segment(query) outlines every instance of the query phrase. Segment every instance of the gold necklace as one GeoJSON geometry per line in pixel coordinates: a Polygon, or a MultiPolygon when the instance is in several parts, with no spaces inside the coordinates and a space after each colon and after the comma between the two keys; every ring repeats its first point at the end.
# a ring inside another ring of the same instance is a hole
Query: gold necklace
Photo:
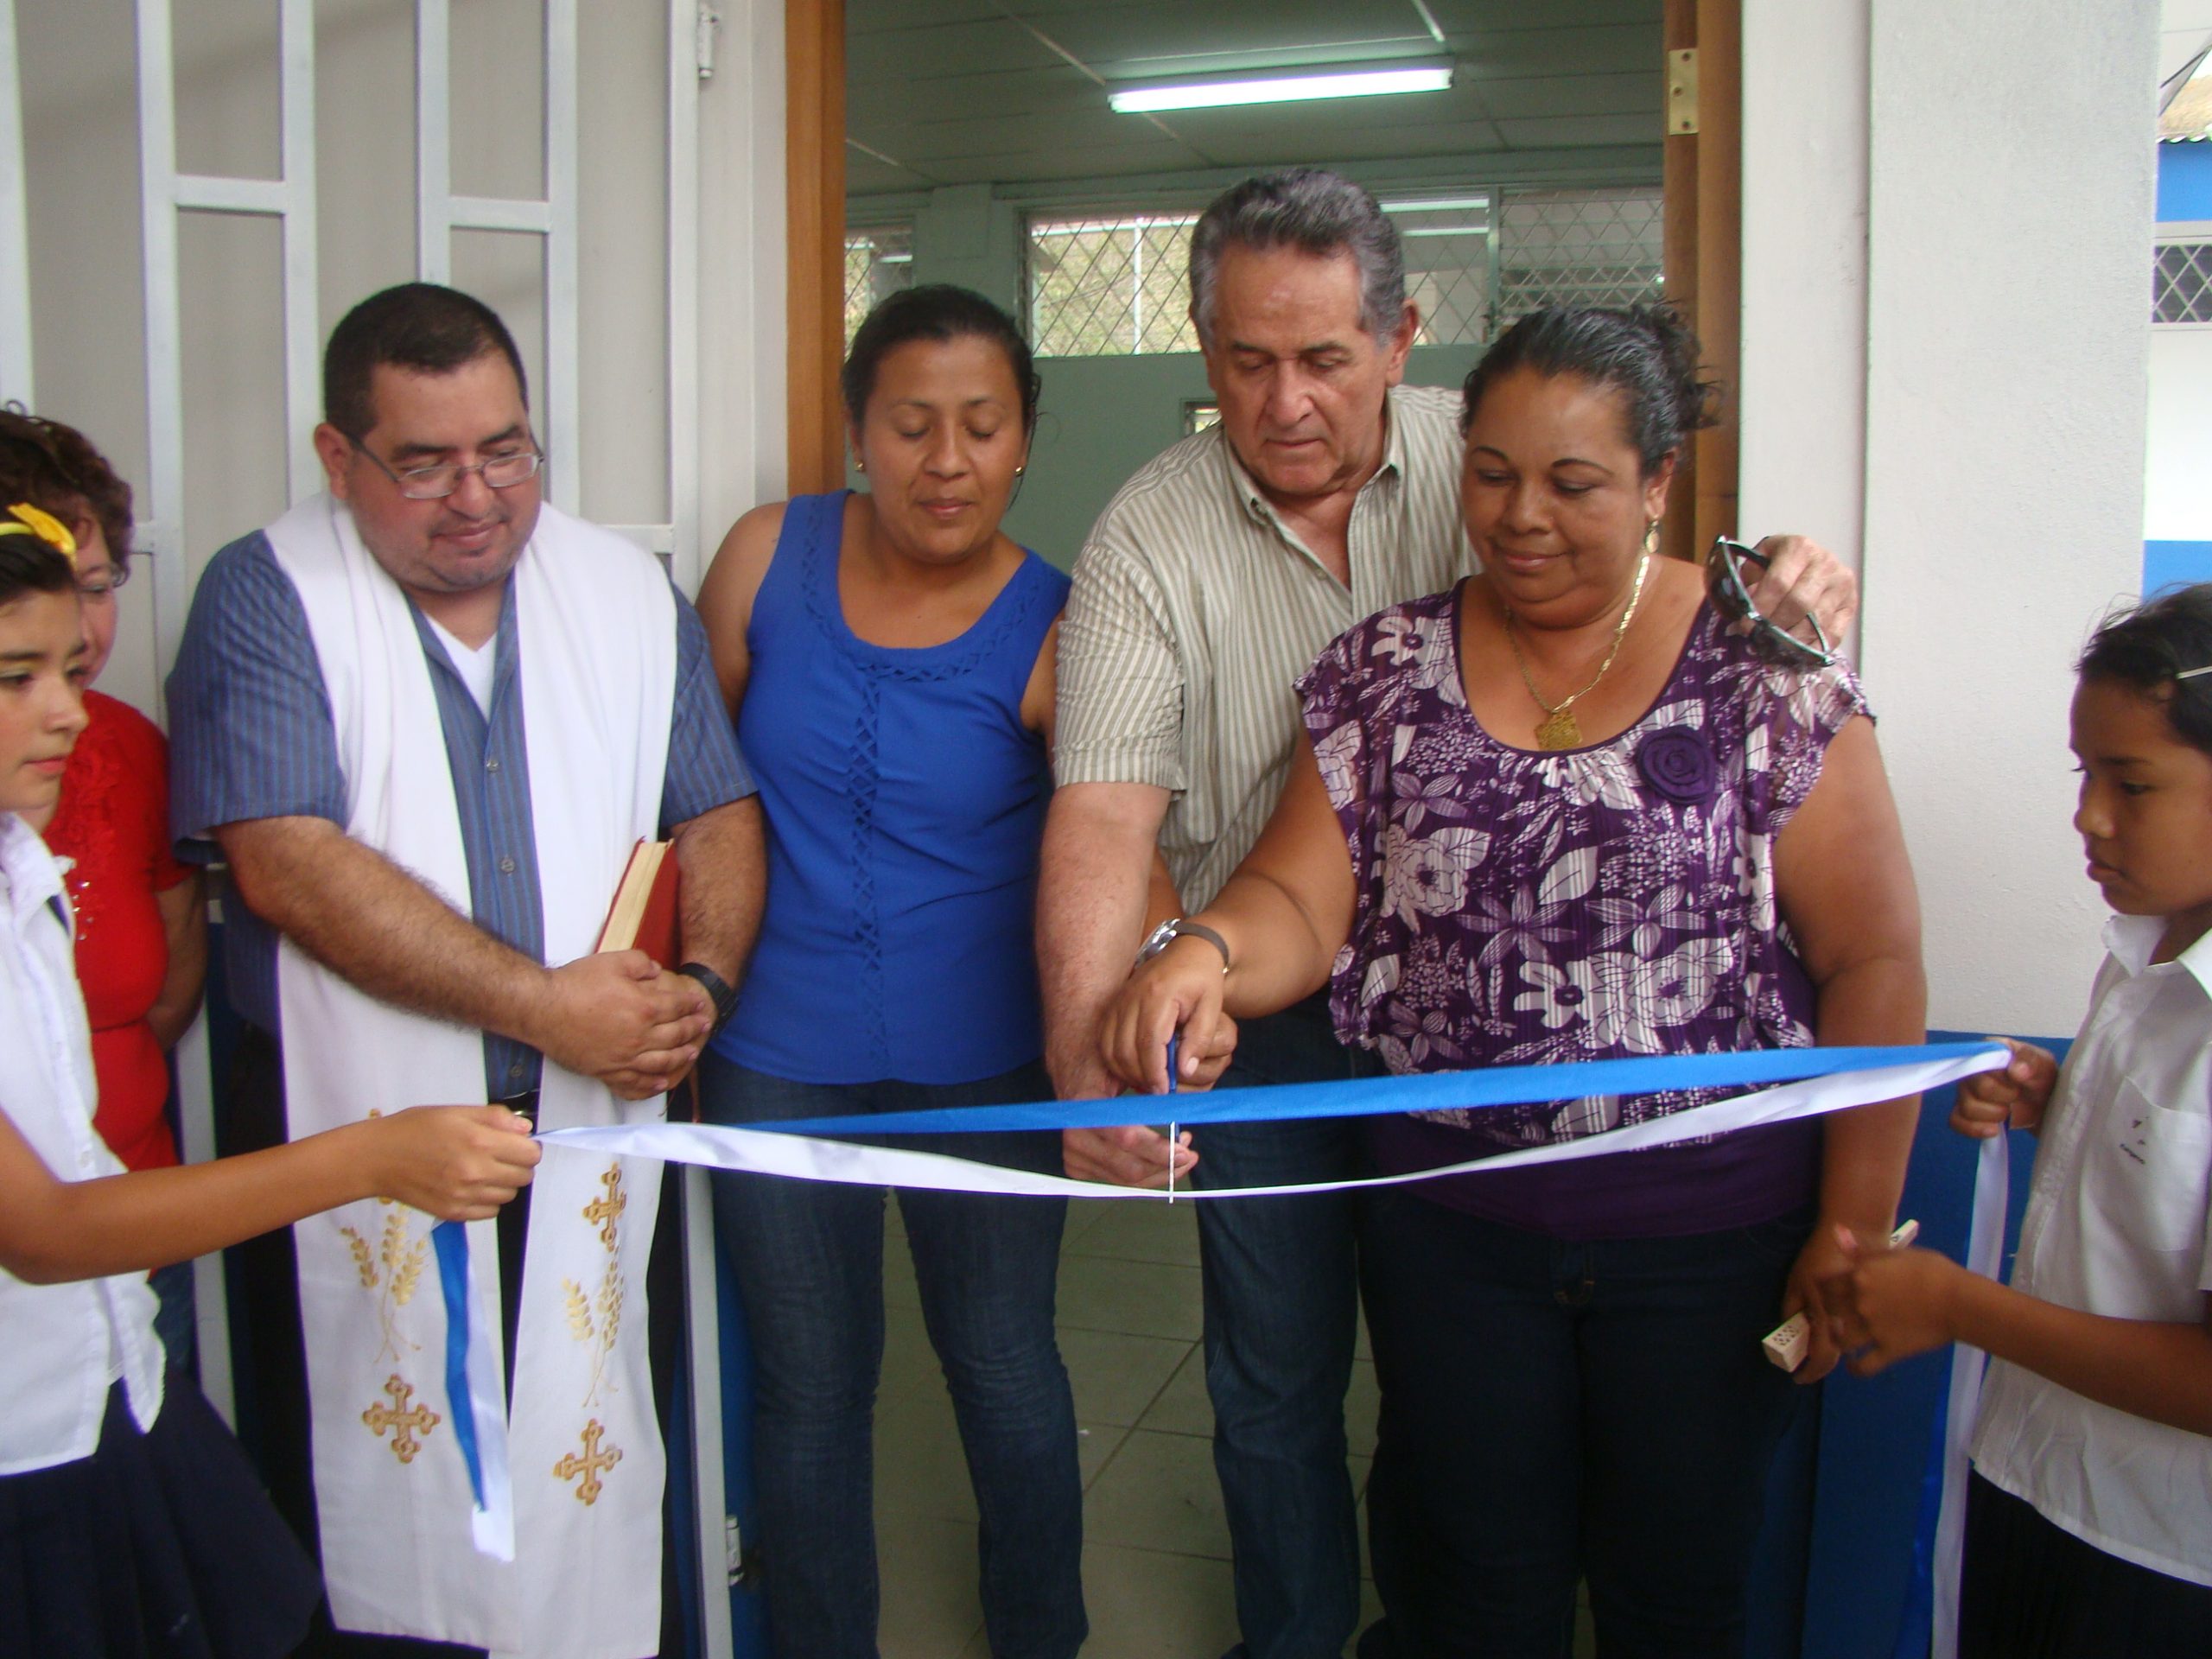
{"type": "Polygon", "coordinates": [[[1535,726],[1535,739],[1541,750],[1555,751],[1580,747],[1583,742],[1580,728],[1573,713],[1573,705],[1596,687],[1612,667],[1637,609],[1652,557],[1648,546],[1641,556],[1629,603],[1615,628],[1607,653],[1596,673],[1587,683],[1555,704],[1547,700],[1538,690],[1516,632],[1517,618],[1510,605],[1505,607],[1506,631],[1512,652],[1529,695],[1547,716],[1535,726]]]}

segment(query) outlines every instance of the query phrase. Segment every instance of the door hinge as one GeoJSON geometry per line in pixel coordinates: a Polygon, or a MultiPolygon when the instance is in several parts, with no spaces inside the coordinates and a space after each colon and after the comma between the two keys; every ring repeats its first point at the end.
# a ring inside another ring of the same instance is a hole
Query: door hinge
{"type": "Polygon", "coordinates": [[[1667,103],[1667,131],[1669,136],[1694,135],[1699,133],[1699,72],[1697,49],[1685,48],[1667,53],[1668,99],[1667,103]]]}
{"type": "Polygon", "coordinates": [[[698,76],[702,81],[712,79],[715,71],[715,34],[721,22],[721,16],[707,0],[700,0],[696,9],[695,32],[696,57],[698,76]]]}

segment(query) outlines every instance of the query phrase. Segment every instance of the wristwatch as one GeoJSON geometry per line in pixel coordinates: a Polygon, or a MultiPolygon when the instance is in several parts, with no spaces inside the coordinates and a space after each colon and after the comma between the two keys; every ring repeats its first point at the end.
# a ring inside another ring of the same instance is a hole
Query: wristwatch
{"type": "Polygon", "coordinates": [[[1229,945],[1222,935],[1211,927],[1181,918],[1176,918],[1162,923],[1151,932],[1140,949],[1136,960],[1139,965],[1159,955],[1173,939],[1186,936],[1197,937],[1212,944],[1222,954],[1224,976],[1229,974],[1230,963],[1229,945]]]}
{"type": "Polygon", "coordinates": [[[715,1011],[714,1023],[709,1033],[710,1038],[721,1029],[734,1010],[738,993],[714,970],[702,963],[694,961],[683,963],[675,970],[677,974],[693,978],[708,994],[715,1011]]]}

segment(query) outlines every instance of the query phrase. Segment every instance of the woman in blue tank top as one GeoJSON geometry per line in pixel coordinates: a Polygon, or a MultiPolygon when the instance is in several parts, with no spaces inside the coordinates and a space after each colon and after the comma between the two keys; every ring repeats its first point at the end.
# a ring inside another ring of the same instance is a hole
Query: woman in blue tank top
{"type": "MultiPolygon", "coordinates": [[[[972,292],[928,286],[888,298],[859,329],[841,378],[849,442],[870,492],[803,497],[748,512],[728,536],[698,596],[721,680],[767,812],[769,871],[761,933],[736,1008],[699,1064],[703,1116],[725,1123],[1048,1098],[1031,924],[1039,848],[1050,788],[1053,633],[1069,581],[999,529],[1026,460],[1038,391],[1029,351],[1011,319],[972,292]]],[[[778,1659],[872,1659],[878,1649],[870,1430],[883,1341],[881,1191],[727,1173],[714,1178],[717,1230],[745,1304],[755,1365],[753,1454],[772,1643],[778,1659]]],[[[948,1381],[979,1510],[982,1600],[994,1659],[1072,1659],[1087,1632],[1080,1586],[1081,1501],[1071,1394],[1054,1337],[1054,1290],[1064,1200],[901,1191],[899,1199],[929,1332],[948,1381]]],[[[903,1137],[899,1143],[1058,1173],[1058,1135],[903,1137]]]]}

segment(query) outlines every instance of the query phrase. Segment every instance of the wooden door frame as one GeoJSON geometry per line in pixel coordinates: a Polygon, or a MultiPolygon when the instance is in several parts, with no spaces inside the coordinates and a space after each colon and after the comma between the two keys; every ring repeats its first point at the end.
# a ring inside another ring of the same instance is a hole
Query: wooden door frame
{"type": "Polygon", "coordinates": [[[1679,133],[1670,116],[1663,146],[1664,294],[1700,335],[1707,372],[1719,383],[1719,425],[1694,435],[1672,489],[1662,544],[1672,556],[1701,560],[1716,536],[1736,534],[1738,485],[1742,186],[1741,118],[1742,0],[1664,0],[1663,46],[1669,82],[1675,51],[1696,51],[1696,131],[1679,133]]]}
{"type": "Polygon", "coordinates": [[[785,0],[785,144],[787,268],[786,485],[791,494],[840,488],[845,477],[843,427],[837,387],[843,352],[843,252],[845,207],[845,31],[843,0],[785,0]]]}
{"type": "MultiPolygon", "coordinates": [[[[1672,493],[1662,544],[1674,556],[1700,559],[1716,537],[1736,529],[1739,446],[1737,388],[1740,363],[1741,252],[1741,0],[1664,0],[1663,49],[1698,51],[1698,131],[1665,136],[1662,147],[1664,290],[1702,339],[1707,368],[1720,384],[1719,425],[1695,435],[1672,493]]],[[[785,0],[787,302],[787,485],[792,493],[835,489],[844,481],[843,426],[836,383],[842,356],[845,95],[844,0],[785,0]]]]}

